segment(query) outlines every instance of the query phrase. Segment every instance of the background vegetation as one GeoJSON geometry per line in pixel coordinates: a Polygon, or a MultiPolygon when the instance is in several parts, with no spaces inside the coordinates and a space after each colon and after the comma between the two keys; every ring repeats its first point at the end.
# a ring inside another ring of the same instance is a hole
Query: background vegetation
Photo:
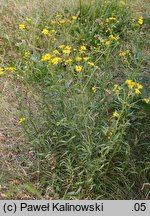
{"type": "Polygon", "coordinates": [[[1,199],[8,199],[35,199],[47,198],[58,199],[148,199],[150,195],[150,159],[150,139],[149,130],[150,126],[149,65],[149,33],[150,17],[148,13],[148,1],[144,1],[141,8],[140,2],[133,2],[115,0],[73,1],[45,1],[41,2],[37,0],[31,5],[31,1],[13,1],[9,0],[1,2],[1,24],[0,43],[2,48],[0,73],[1,79],[1,108],[2,118],[0,138],[1,144],[1,199]]]}

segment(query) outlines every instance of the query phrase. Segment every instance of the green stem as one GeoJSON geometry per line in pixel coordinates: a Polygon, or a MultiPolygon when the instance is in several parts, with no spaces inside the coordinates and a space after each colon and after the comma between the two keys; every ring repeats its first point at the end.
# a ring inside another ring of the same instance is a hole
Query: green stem
{"type": "Polygon", "coordinates": [[[82,17],[82,0],[79,0],[80,10],[80,17],[82,17]]]}

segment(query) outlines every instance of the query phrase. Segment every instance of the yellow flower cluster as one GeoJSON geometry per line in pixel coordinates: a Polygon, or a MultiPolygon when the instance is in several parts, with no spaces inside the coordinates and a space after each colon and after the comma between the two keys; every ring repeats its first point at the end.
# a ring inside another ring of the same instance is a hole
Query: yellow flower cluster
{"type": "Polygon", "coordinates": [[[139,17],[138,22],[139,25],[143,25],[144,21],[143,17],[141,17],[143,16],[139,17]]]}
{"type": "Polygon", "coordinates": [[[106,18],[106,23],[109,23],[111,21],[117,21],[117,18],[115,17],[108,17],[110,18],[106,18]]]}
{"type": "Polygon", "coordinates": [[[28,57],[29,59],[30,53],[29,51],[28,51],[24,53],[23,58],[27,59],[28,57]]]}
{"type": "Polygon", "coordinates": [[[95,66],[93,62],[88,61],[88,65],[93,66],[95,66]]]}
{"type": "Polygon", "coordinates": [[[51,54],[50,53],[46,53],[48,54],[43,55],[41,59],[41,61],[45,62],[46,61],[50,61],[51,59],[51,54]]]}
{"type": "Polygon", "coordinates": [[[24,119],[23,117],[19,119],[19,124],[21,124],[25,121],[25,117],[24,119]]]}
{"type": "Polygon", "coordinates": [[[127,50],[118,54],[120,55],[118,56],[123,57],[130,56],[131,54],[130,55],[130,50],[127,50]]]}
{"type": "Polygon", "coordinates": [[[77,66],[75,68],[76,72],[81,72],[83,67],[79,65],[75,65],[77,66]]]}
{"type": "Polygon", "coordinates": [[[53,57],[49,63],[51,63],[55,65],[57,65],[61,60],[62,59],[58,57],[54,57],[54,59],[53,57]]]}
{"type": "Polygon", "coordinates": [[[66,59],[68,60],[64,60],[65,65],[67,65],[73,62],[73,60],[71,59],[66,59]]]}
{"type": "Polygon", "coordinates": [[[23,23],[19,25],[19,29],[22,30],[24,30],[26,28],[25,23],[24,25],[23,23]]]}
{"type": "Polygon", "coordinates": [[[5,74],[5,72],[8,72],[6,71],[11,72],[17,71],[16,70],[16,68],[14,67],[6,67],[4,68],[0,68],[0,75],[5,74]]]}
{"type": "Polygon", "coordinates": [[[81,46],[80,47],[80,51],[79,49],[80,53],[85,53],[86,49],[87,50],[85,46],[83,45],[81,46]]]}
{"type": "Polygon", "coordinates": [[[113,91],[117,94],[118,94],[120,89],[118,85],[119,84],[114,84],[114,86],[113,91]]]}
{"type": "Polygon", "coordinates": [[[109,34],[109,39],[115,41],[117,41],[119,38],[119,36],[116,36],[115,38],[115,36],[111,34],[110,36],[109,34]]]}
{"type": "Polygon", "coordinates": [[[116,111],[114,112],[113,113],[113,117],[119,118],[118,117],[120,116],[118,112],[116,111]]]}
{"type": "Polygon", "coordinates": [[[74,15],[69,18],[71,19],[63,18],[63,15],[61,14],[57,14],[55,15],[53,20],[51,20],[51,24],[54,25],[63,26],[61,25],[70,24],[68,25],[72,24],[73,21],[77,20],[77,16],[74,15]]]}
{"type": "Polygon", "coordinates": [[[141,100],[143,101],[147,104],[150,104],[150,97],[149,98],[145,98],[141,100]]]}
{"type": "Polygon", "coordinates": [[[46,62],[50,64],[56,65],[60,63],[60,62],[64,65],[66,66],[72,63],[75,63],[75,71],[77,72],[81,72],[84,66],[80,63],[86,64],[84,63],[87,62],[86,65],[90,65],[91,66],[96,67],[94,63],[95,62],[89,61],[88,62],[89,58],[86,54],[87,49],[86,46],[82,45],[78,47],[73,47],[69,45],[66,45],[62,44],[58,46],[58,49],[55,49],[51,52],[53,53],[47,53],[42,56],[40,61],[42,62],[46,62]],[[79,53],[80,55],[77,54],[79,53]]]}
{"type": "Polygon", "coordinates": [[[77,16],[73,15],[71,18],[73,19],[71,20],[77,20],[77,16]]]}
{"type": "Polygon", "coordinates": [[[126,80],[125,84],[126,83],[128,87],[128,88],[134,90],[134,93],[138,95],[139,94],[142,92],[139,90],[143,89],[143,86],[142,85],[131,80],[126,80]]]}
{"type": "Polygon", "coordinates": [[[82,58],[78,56],[75,58],[76,63],[77,62],[83,61],[82,60],[82,58]]]}
{"type": "Polygon", "coordinates": [[[49,30],[45,28],[42,30],[42,34],[47,35],[49,36],[50,34],[49,35],[49,30]]]}
{"type": "Polygon", "coordinates": [[[69,56],[71,52],[71,46],[67,45],[63,50],[62,52],[66,55],[69,56]]]}
{"type": "MultiPolygon", "coordinates": [[[[125,83],[127,85],[128,89],[132,90],[130,91],[137,95],[141,93],[141,91],[143,88],[144,87],[140,84],[131,80],[126,80],[125,83]]],[[[117,95],[119,93],[121,89],[124,89],[117,84],[114,84],[113,93],[114,91],[117,95]]]]}
{"type": "Polygon", "coordinates": [[[55,36],[57,32],[55,32],[57,31],[53,29],[49,31],[48,29],[44,28],[41,33],[46,36],[51,37],[53,40],[54,42],[56,40],[55,36]]]}
{"type": "Polygon", "coordinates": [[[27,17],[26,20],[27,22],[31,22],[32,20],[32,19],[27,17]]]}
{"type": "Polygon", "coordinates": [[[45,62],[52,63],[53,65],[57,65],[61,60],[61,58],[54,56],[56,55],[51,55],[50,53],[46,53],[48,54],[43,55],[41,59],[42,62],[45,62]]]}
{"type": "Polygon", "coordinates": [[[96,91],[96,86],[93,86],[92,89],[93,93],[97,92],[96,91]]]}

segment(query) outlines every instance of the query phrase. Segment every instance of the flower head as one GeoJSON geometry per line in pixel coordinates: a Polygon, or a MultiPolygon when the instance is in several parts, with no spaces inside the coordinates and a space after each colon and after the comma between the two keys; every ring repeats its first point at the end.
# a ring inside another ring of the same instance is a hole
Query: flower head
{"type": "Polygon", "coordinates": [[[25,26],[26,25],[22,23],[22,24],[19,25],[19,29],[22,30],[26,28],[25,26]]]}
{"type": "Polygon", "coordinates": [[[57,57],[56,57],[52,59],[51,62],[52,64],[57,65],[61,60],[61,58],[57,57]]]}
{"type": "Polygon", "coordinates": [[[93,93],[97,92],[96,91],[96,86],[93,86],[92,89],[93,93]]]}
{"type": "Polygon", "coordinates": [[[81,71],[83,67],[79,65],[75,65],[77,66],[75,68],[76,72],[81,72],[81,71]]]}
{"type": "Polygon", "coordinates": [[[47,35],[49,35],[49,30],[45,28],[42,30],[42,34],[47,35]]]}
{"type": "Polygon", "coordinates": [[[87,50],[85,46],[83,45],[81,46],[80,47],[80,53],[83,53],[87,50]]]}
{"type": "Polygon", "coordinates": [[[108,46],[110,46],[111,43],[108,39],[108,42],[107,40],[105,44],[108,46]]]}
{"type": "Polygon", "coordinates": [[[52,52],[56,55],[59,54],[60,54],[58,50],[57,49],[52,52]]]}
{"type": "Polygon", "coordinates": [[[42,55],[41,61],[47,61],[51,60],[51,54],[48,53],[46,54],[43,56],[42,55]]]}
{"type": "Polygon", "coordinates": [[[137,94],[137,95],[141,93],[139,89],[137,88],[135,88],[135,94],[137,94]]]}
{"type": "Polygon", "coordinates": [[[86,61],[90,58],[88,57],[83,57],[83,60],[86,61]]]}
{"type": "Polygon", "coordinates": [[[94,66],[94,63],[89,61],[88,60],[88,65],[93,66],[94,66]]]}
{"type": "Polygon", "coordinates": [[[72,16],[73,21],[74,20],[77,20],[77,16],[72,16]]]}
{"type": "Polygon", "coordinates": [[[82,58],[78,56],[75,58],[76,62],[80,62],[82,59],[82,58]]]}
{"type": "Polygon", "coordinates": [[[150,104],[150,97],[149,98],[145,98],[141,100],[143,101],[147,104],[150,104]]]}
{"type": "Polygon", "coordinates": [[[70,63],[74,60],[71,59],[66,60],[64,61],[65,65],[69,64],[70,63]]]}
{"type": "Polygon", "coordinates": [[[139,25],[143,25],[144,21],[143,17],[139,17],[138,22],[139,25]]]}
{"type": "Polygon", "coordinates": [[[23,58],[29,58],[30,54],[30,52],[28,51],[24,53],[23,58]]]}
{"type": "Polygon", "coordinates": [[[19,119],[19,124],[23,123],[25,121],[25,117],[24,119],[23,117],[19,119]]]}
{"type": "Polygon", "coordinates": [[[113,113],[113,117],[119,118],[117,117],[119,117],[119,113],[116,111],[114,112],[113,113]]]}
{"type": "Polygon", "coordinates": [[[64,45],[60,45],[59,48],[62,49],[66,46],[64,45]]]}

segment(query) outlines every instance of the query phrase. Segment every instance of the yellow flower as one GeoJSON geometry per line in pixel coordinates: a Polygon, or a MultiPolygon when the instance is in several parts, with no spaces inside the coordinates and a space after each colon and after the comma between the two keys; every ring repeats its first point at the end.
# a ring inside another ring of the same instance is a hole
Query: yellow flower
{"type": "Polygon", "coordinates": [[[28,51],[24,53],[23,58],[28,58],[30,56],[30,52],[28,51]]]}
{"type": "Polygon", "coordinates": [[[5,74],[5,72],[0,70],[0,75],[5,74]]]}
{"type": "Polygon", "coordinates": [[[136,88],[135,90],[135,94],[137,94],[137,95],[141,93],[139,89],[136,88]]]}
{"type": "Polygon", "coordinates": [[[55,20],[51,20],[51,24],[53,25],[57,23],[55,20]]]}
{"type": "Polygon", "coordinates": [[[94,63],[89,61],[88,64],[89,65],[94,66],[94,63]]]}
{"type": "Polygon", "coordinates": [[[70,50],[71,48],[72,47],[68,45],[64,48],[70,50]]]}
{"type": "Polygon", "coordinates": [[[138,22],[139,25],[142,25],[144,22],[143,17],[139,17],[138,22]]]}
{"type": "Polygon", "coordinates": [[[57,57],[56,57],[52,59],[51,62],[52,64],[56,65],[60,62],[58,61],[61,61],[61,58],[57,57]]]}
{"type": "Polygon", "coordinates": [[[66,19],[66,21],[68,24],[72,24],[72,20],[66,19]]]}
{"type": "Polygon", "coordinates": [[[22,30],[26,28],[25,25],[26,24],[20,24],[19,27],[20,30],[22,30]]]}
{"type": "Polygon", "coordinates": [[[108,46],[110,46],[111,42],[110,41],[106,41],[105,45],[106,44],[108,46]]]}
{"type": "Polygon", "coordinates": [[[137,83],[136,82],[136,87],[139,89],[143,89],[143,86],[141,84],[137,83]]]}
{"type": "Polygon", "coordinates": [[[117,18],[113,17],[109,17],[109,20],[112,21],[117,21],[117,18]]]}
{"type": "Polygon", "coordinates": [[[125,57],[126,53],[124,52],[120,52],[122,53],[119,53],[120,58],[121,57],[125,57]]]}
{"type": "Polygon", "coordinates": [[[126,51],[119,53],[120,58],[121,57],[125,57],[126,55],[130,56],[131,54],[130,55],[130,50],[126,50],[126,51]]]}
{"type": "Polygon", "coordinates": [[[86,51],[86,47],[84,46],[80,46],[80,50],[85,51],[86,51]]]}
{"type": "Polygon", "coordinates": [[[129,89],[133,89],[131,88],[135,87],[135,82],[134,82],[131,80],[126,80],[126,82],[125,82],[128,86],[129,89]]]}
{"type": "Polygon", "coordinates": [[[59,21],[60,24],[64,24],[66,21],[63,19],[59,21]]]}
{"type": "Polygon", "coordinates": [[[83,53],[87,50],[85,46],[80,46],[80,53],[83,53]]]}
{"type": "Polygon", "coordinates": [[[54,34],[56,34],[56,30],[52,29],[50,32],[54,34]]]}
{"type": "Polygon", "coordinates": [[[93,86],[92,89],[93,93],[97,92],[96,91],[96,86],[93,86]]]}
{"type": "Polygon", "coordinates": [[[14,67],[7,67],[3,69],[6,71],[16,71],[16,68],[14,67]]]}
{"type": "Polygon", "coordinates": [[[109,34],[109,38],[112,40],[116,41],[120,38],[117,36],[116,38],[115,36],[111,34],[110,36],[109,34]]]}
{"type": "Polygon", "coordinates": [[[68,55],[68,57],[71,52],[71,50],[69,49],[64,49],[62,52],[67,55],[68,55]]]}
{"type": "Polygon", "coordinates": [[[4,69],[5,68],[0,68],[0,71],[3,71],[4,69]]]}
{"type": "Polygon", "coordinates": [[[25,121],[25,117],[24,119],[23,117],[19,119],[19,124],[23,123],[25,121]]]}
{"type": "Polygon", "coordinates": [[[147,104],[150,104],[150,97],[149,98],[145,98],[141,100],[143,101],[147,104]]]}
{"type": "Polygon", "coordinates": [[[90,58],[88,57],[83,57],[83,60],[86,61],[90,58]]]}
{"type": "Polygon", "coordinates": [[[126,80],[125,83],[128,85],[130,85],[134,82],[131,80],[126,80]]]}
{"type": "Polygon", "coordinates": [[[72,62],[72,59],[69,59],[64,61],[65,65],[66,65],[72,62]]]}
{"type": "Polygon", "coordinates": [[[51,60],[51,54],[48,53],[46,54],[43,56],[42,55],[41,61],[47,61],[51,60]]]}
{"type": "Polygon", "coordinates": [[[116,111],[114,112],[113,113],[113,117],[119,118],[117,117],[119,117],[119,113],[116,111]]]}
{"type": "Polygon", "coordinates": [[[76,62],[79,62],[83,59],[81,57],[77,56],[75,59],[76,62]]]}
{"type": "Polygon", "coordinates": [[[75,68],[76,72],[81,72],[81,71],[83,67],[79,65],[75,65],[77,66],[75,68]]]}
{"type": "Polygon", "coordinates": [[[74,20],[77,20],[77,17],[76,16],[72,16],[73,21],[74,20]]]}
{"type": "Polygon", "coordinates": [[[27,22],[31,22],[31,18],[28,18],[27,16],[26,20],[27,22]]]}
{"type": "Polygon", "coordinates": [[[58,13],[58,15],[57,13],[55,17],[57,18],[61,18],[61,14],[58,13]]]}
{"type": "Polygon", "coordinates": [[[54,53],[55,55],[60,54],[58,50],[57,49],[53,51],[53,55],[54,53]]]}
{"type": "Polygon", "coordinates": [[[119,92],[119,88],[118,84],[114,84],[113,93],[114,91],[117,95],[119,92]]]}
{"type": "Polygon", "coordinates": [[[107,138],[110,140],[113,134],[113,133],[114,132],[110,131],[107,138]]]}
{"type": "Polygon", "coordinates": [[[49,35],[49,29],[48,31],[45,27],[42,31],[42,34],[47,35],[49,35]]]}
{"type": "Polygon", "coordinates": [[[60,45],[59,48],[62,49],[66,46],[64,45],[60,45]]]}
{"type": "Polygon", "coordinates": [[[129,89],[134,89],[135,93],[136,94],[140,94],[141,93],[140,90],[144,87],[142,85],[131,80],[126,80],[125,84],[126,83],[127,84],[129,89]]]}

